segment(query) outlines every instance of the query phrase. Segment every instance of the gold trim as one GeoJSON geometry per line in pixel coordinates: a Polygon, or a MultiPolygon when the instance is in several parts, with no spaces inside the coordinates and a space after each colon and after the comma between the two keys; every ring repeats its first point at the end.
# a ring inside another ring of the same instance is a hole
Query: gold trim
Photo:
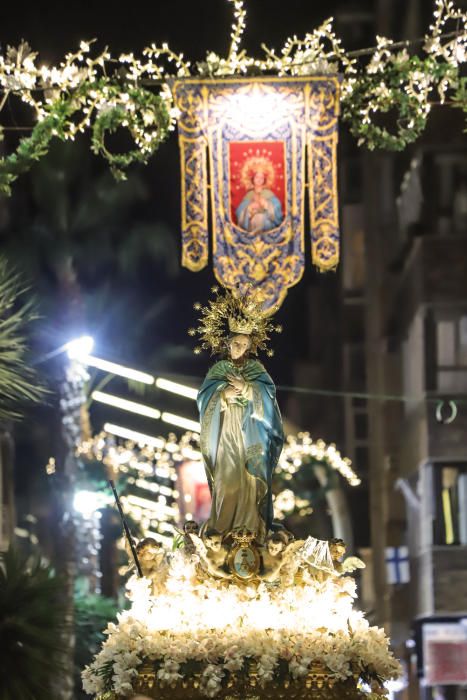
{"type": "Polygon", "coordinates": [[[334,82],[337,88],[339,88],[340,80],[338,74],[318,74],[320,75],[297,76],[265,76],[243,77],[244,76],[235,77],[199,78],[183,78],[183,80],[175,80],[173,84],[175,91],[178,86],[184,84],[195,85],[213,85],[221,83],[240,83],[247,84],[253,82],[265,82],[269,83],[274,82],[289,83],[307,83],[326,80],[330,82],[334,82]]]}
{"type": "Polygon", "coordinates": [[[264,408],[260,388],[254,383],[252,387],[253,391],[253,416],[261,420],[264,416],[264,408]]]}
{"type": "MultiPolygon", "coordinates": [[[[237,698],[261,700],[329,700],[366,700],[368,696],[358,688],[358,676],[351,677],[345,681],[336,681],[332,673],[319,661],[314,661],[307,675],[299,679],[295,679],[289,676],[259,684],[257,663],[250,659],[244,672],[231,672],[216,697],[220,700],[237,698]]],[[[190,678],[163,686],[158,684],[154,666],[150,663],[142,666],[133,684],[133,693],[142,694],[153,700],[207,700],[206,692],[202,689],[201,672],[193,673],[190,678]]],[[[123,696],[113,693],[105,693],[97,696],[96,700],[123,700],[123,696]]]]}
{"type": "Polygon", "coordinates": [[[260,556],[258,551],[253,544],[246,545],[236,544],[230,551],[227,560],[227,566],[237,582],[249,582],[257,577],[260,569],[260,556]],[[235,557],[239,551],[252,551],[254,558],[254,564],[252,569],[248,575],[243,576],[239,575],[235,567],[235,557]]]}
{"type": "Polygon", "coordinates": [[[206,470],[207,470],[213,480],[213,473],[209,447],[209,437],[214,411],[216,410],[217,402],[221,400],[221,394],[220,396],[221,389],[217,389],[211,397],[201,422],[200,443],[200,450],[204,460],[206,470]]]}

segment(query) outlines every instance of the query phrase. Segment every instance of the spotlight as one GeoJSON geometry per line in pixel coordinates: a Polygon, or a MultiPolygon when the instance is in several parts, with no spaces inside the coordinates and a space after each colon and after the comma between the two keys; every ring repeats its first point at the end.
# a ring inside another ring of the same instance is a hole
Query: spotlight
{"type": "Polygon", "coordinates": [[[75,492],[73,503],[73,508],[83,516],[83,517],[88,518],[96,511],[106,505],[107,501],[106,496],[102,493],[84,490],[75,492]]]}
{"type": "Polygon", "coordinates": [[[90,336],[81,336],[67,343],[65,346],[69,359],[74,360],[79,360],[89,355],[92,351],[94,347],[94,339],[90,336]]]}

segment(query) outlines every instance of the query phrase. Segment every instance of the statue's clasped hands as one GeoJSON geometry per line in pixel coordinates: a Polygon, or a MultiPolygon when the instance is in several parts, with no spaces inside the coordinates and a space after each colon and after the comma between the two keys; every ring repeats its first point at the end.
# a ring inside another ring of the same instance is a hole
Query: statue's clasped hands
{"type": "Polygon", "coordinates": [[[241,377],[232,374],[228,374],[227,377],[229,384],[225,391],[226,398],[232,398],[237,397],[241,395],[245,388],[246,384],[245,380],[241,377]]]}

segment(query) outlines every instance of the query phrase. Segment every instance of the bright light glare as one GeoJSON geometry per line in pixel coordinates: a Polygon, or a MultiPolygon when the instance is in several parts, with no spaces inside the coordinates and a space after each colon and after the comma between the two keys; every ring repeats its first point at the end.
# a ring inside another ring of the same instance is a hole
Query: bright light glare
{"type": "Polygon", "coordinates": [[[136,381],[150,385],[154,384],[154,377],[147,373],[137,370],[112,362],[90,355],[86,355],[79,358],[85,365],[94,367],[103,371],[130,379],[136,381]]]}
{"type": "Polygon", "coordinates": [[[267,92],[263,85],[256,84],[246,92],[239,91],[226,97],[219,105],[219,109],[233,123],[238,124],[251,133],[264,133],[264,128],[271,129],[276,125],[285,121],[289,114],[290,108],[287,102],[280,94],[267,92]]]}
{"type": "Polygon", "coordinates": [[[95,391],[91,394],[91,398],[95,401],[109,405],[118,408],[154,419],[158,419],[162,416],[159,410],[152,407],[115,396],[104,392],[95,391]]]}
{"type": "Polygon", "coordinates": [[[67,343],[65,346],[69,359],[74,360],[81,360],[85,357],[89,355],[92,351],[94,347],[94,339],[90,336],[82,336],[67,343]]]}
{"type": "Polygon", "coordinates": [[[89,517],[97,510],[107,503],[107,499],[104,494],[97,492],[82,490],[75,493],[73,504],[75,510],[85,517],[89,517]]]}
{"type": "Polygon", "coordinates": [[[126,439],[133,441],[140,445],[148,445],[157,448],[163,448],[166,442],[160,438],[147,435],[141,433],[124,427],[109,423],[105,423],[103,428],[105,432],[126,439]]]}
{"type": "Polygon", "coordinates": [[[155,384],[157,388],[171,392],[188,398],[195,399],[197,398],[198,390],[188,386],[175,382],[161,378],[156,378],[155,384]]]}
{"type": "Polygon", "coordinates": [[[200,433],[200,423],[177,415],[167,412],[163,412],[161,417],[164,422],[195,432],[200,433]]]}

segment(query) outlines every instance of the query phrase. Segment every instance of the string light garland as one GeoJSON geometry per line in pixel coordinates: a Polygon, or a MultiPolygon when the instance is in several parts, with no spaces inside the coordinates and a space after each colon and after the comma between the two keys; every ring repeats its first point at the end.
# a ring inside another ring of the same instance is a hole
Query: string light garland
{"type": "MultiPolygon", "coordinates": [[[[102,431],[97,435],[84,441],[77,447],[76,454],[83,465],[90,465],[85,471],[87,481],[83,482],[86,488],[92,488],[93,476],[93,464],[100,463],[104,466],[107,478],[115,479],[121,494],[120,498],[124,512],[140,525],[143,536],[151,536],[163,542],[172,537],[175,532],[174,528],[179,519],[176,463],[192,454],[191,438],[189,434],[179,442],[172,433],[166,440],[161,438],[157,445],[133,440],[117,441],[114,435],[102,431]]],[[[107,482],[99,472],[95,472],[94,489],[105,491],[103,496],[105,505],[113,505],[113,495],[106,491],[107,482]]]]}
{"type": "Polygon", "coordinates": [[[286,440],[278,466],[278,472],[293,475],[305,465],[313,461],[327,464],[331,468],[342,476],[352,486],[357,486],[362,482],[353,469],[351,460],[342,456],[334,444],[327,444],[321,439],[314,441],[308,432],[301,432],[296,436],[289,435],[286,440]]]}
{"type": "MultiPolygon", "coordinates": [[[[243,0],[227,0],[233,7],[233,21],[230,33],[231,42],[226,59],[209,50],[205,60],[192,66],[182,53],[174,53],[166,43],[145,48],[139,58],[132,53],[122,54],[116,59],[107,49],[95,55],[92,42],[82,41],[77,52],[68,54],[58,66],[47,67],[38,64],[38,56],[25,41],[18,48],[8,47],[0,56],[0,113],[13,96],[30,107],[35,124],[30,135],[21,139],[15,151],[0,159],[0,191],[8,194],[15,179],[48,151],[52,139],[69,140],[90,129],[92,151],[104,156],[117,179],[123,179],[129,166],[136,162],[146,163],[176,125],[178,112],[174,105],[170,88],[170,79],[194,76],[206,78],[249,75],[307,75],[339,72],[342,76],[342,117],[360,144],[372,149],[377,148],[400,150],[416,139],[424,129],[433,99],[467,111],[467,80],[460,76],[459,68],[466,60],[467,34],[467,12],[455,7],[451,0],[436,0],[432,23],[422,40],[420,55],[412,55],[388,38],[379,37],[367,63],[359,61],[368,50],[346,52],[333,29],[333,20],[329,19],[302,38],[288,37],[280,51],[262,44],[263,58],[250,57],[240,45],[246,26],[246,12],[243,0]],[[126,128],[135,146],[124,153],[113,153],[107,142],[107,135],[121,128],[126,128]],[[392,128],[380,124],[381,114],[395,123],[392,128]]],[[[8,126],[0,126],[0,142],[8,126]]]]}
{"type": "MultiPolygon", "coordinates": [[[[89,461],[101,461],[113,477],[125,476],[125,484],[133,485],[147,492],[147,504],[122,495],[122,502],[126,511],[137,521],[142,520],[143,530],[147,533],[154,518],[149,502],[157,498],[156,509],[161,522],[168,521],[174,522],[174,505],[161,507],[160,500],[172,495],[174,487],[161,487],[154,483],[153,477],[165,478],[175,482],[177,478],[177,467],[187,461],[201,463],[202,457],[199,448],[199,434],[189,431],[183,434],[179,440],[173,433],[166,439],[159,437],[156,444],[149,444],[146,436],[141,436],[141,440],[121,440],[117,442],[114,436],[103,431],[91,439],[85,441],[77,448],[77,456],[89,461]]],[[[341,455],[334,444],[327,444],[322,440],[313,440],[308,432],[302,432],[295,436],[288,436],[275,473],[275,487],[274,506],[276,517],[281,519],[295,512],[302,518],[312,513],[314,503],[325,490],[337,486],[337,474],[341,475],[351,486],[357,486],[362,482],[353,469],[351,460],[341,455]],[[293,480],[316,467],[324,468],[327,472],[326,486],[318,488],[320,494],[297,493],[291,488],[293,480]]]]}
{"type": "Polygon", "coordinates": [[[303,517],[309,516],[313,512],[315,504],[321,499],[325,498],[326,491],[334,489],[338,487],[337,473],[341,475],[351,487],[360,485],[361,481],[353,469],[351,460],[342,456],[334,444],[327,444],[321,439],[314,441],[308,432],[300,432],[297,436],[289,435],[286,440],[274,477],[274,505],[275,517],[281,520],[293,514],[303,517]],[[315,468],[325,470],[325,478],[312,485],[315,468]]]}

